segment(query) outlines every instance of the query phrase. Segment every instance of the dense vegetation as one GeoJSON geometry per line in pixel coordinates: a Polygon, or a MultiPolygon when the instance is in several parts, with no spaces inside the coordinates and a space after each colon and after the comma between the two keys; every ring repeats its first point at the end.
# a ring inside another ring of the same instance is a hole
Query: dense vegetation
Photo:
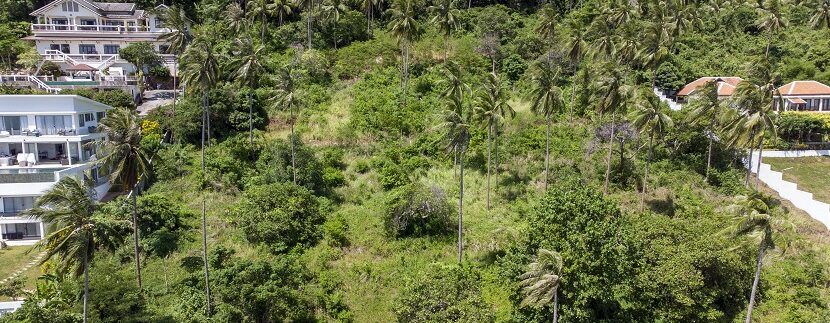
{"type": "MultiPolygon", "coordinates": [[[[118,191],[137,193],[99,205],[83,195],[82,183],[65,180],[33,211],[75,232],[48,238],[65,244],[44,246],[53,256],[23,307],[0,321],[77,322],[85,315],[97,322],[465,321],[531,322],[558,319],[569,322],[741,321],[750,313],[757,322],[816,322],[830,317],[827,229],[800,212],[759,191],[742,168],[745,152],[786,140],[800,144],[827,135],[827,124],[805,117],[771,113],[772,87],[798,78],[830,82],[830,5],[825,1],[557,1],[549,3],[468,1],[245,1],[174,1],[164,20],[179,30],[165,36],[178,58],[186,91],[177,104],[158,108],[141,120],[115,94],[81,93],[120,107],[103,129],[118,141],[104,149],[103,165],[120,175],[113,178],[118,191]],[[671,91],[700,76],[737,75],[745,78],[730,109],[706,89],[690,107],[673,112],[652,93],[652,85],[671,91]],[[84,209],[63,200],[84,201],[84,209]]],[[[7,67],[25,68],[27,45],[16,39],[26,34],[27,13],[44,3],[0,1],[0,39],[16,46],[2,46],[7,67]]]]}

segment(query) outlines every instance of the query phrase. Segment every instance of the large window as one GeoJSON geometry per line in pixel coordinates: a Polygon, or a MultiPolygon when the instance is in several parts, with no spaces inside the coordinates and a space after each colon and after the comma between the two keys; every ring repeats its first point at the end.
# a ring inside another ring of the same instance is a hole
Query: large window
{"type": "Polygon", "coordinates": [[[80,54],[95,54],[97,53],[95,47],[95,45],[89,44],[80,44],[79,46],[79,50],[80,54]]]}
{"type": "Polygon", "coordinates": [[[104,54],[112,54],[114,55],[119,53],[120,46],[118,45],[104,45],[104,54]]]}
{"type": "Polygon", "coordinates": [[[13,134],[19,134],[19,132],[23,127],[28,125],[27,118],[26,116],[4,116],[0,118],[0,131],[8,131],[13,134]]]}
{"type": "Polygon", "coordinates": [[[34,197],[3,197],[3,209],[4,213],[17,213],[33,208],[34,201],[34,197]]]}
{"type": "Polygon", "coordinates": [[[72,129],[71,116],[67,115],[60,115],[56,116],[36,116],[36,127],[43,133],[47,133],[52,134],[52,132],[57,133],[58,130],[72,129]]]}
{"type": "Polygon", "coordinates": [[[63,2],[61,5],[62,10],[65,12],[78,12],[79,8],[77,3],[72,1],[66,1],[68,2],[63,2]]]}
{"type": "Polygon", "coordinates": [[[79,119],[79,126],[83,127],[84,126],[86,125],[86,122],[94,121],[94,117],[93,113],[83,113],[85,114],[80,114],[78,115],[79,119]]]}

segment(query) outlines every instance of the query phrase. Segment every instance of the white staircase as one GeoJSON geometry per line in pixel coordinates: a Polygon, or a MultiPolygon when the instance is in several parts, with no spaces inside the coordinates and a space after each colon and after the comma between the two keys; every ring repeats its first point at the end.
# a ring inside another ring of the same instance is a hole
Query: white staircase
{"type": "MultiPolygon", "coordinates": [[[[796,207],[804,211],[813,218],[821,222],[828,228],[830,228],[830,204],[818,201],[813,198],[813,194],[798,189],[797,184],[784,180],[781,172],[772,170],[770,165],[765,163],[760,163],[760,174],[759,179],[779,194],[783,198],[787,199],[796,207]]],[[[756,153],[752,155],[752,172],[756,171],[757,164],[760,158],[760,154],[756,153]]]]}
{"type": "Polygon", "coordinates": [[[671,110],[676,111],[677,111],[681,110],[682,106],[678,103],[671,99],[665,96],[662,91],[661,92],[658,88],[654,87],[653,90],[656,96],[657,95],[660,99],[660,100],[667,103],[671,110]]]}
{"type": "Polygon", "coordinates": [[[7,86],[17,87],[28,86],[34,86],[47,92],[55,94],[59,93],[61,89],[57,88],[53,88],[48,85],[41,80],[36,77],[32,75],[0,75],[0,85],[7,86]]]}

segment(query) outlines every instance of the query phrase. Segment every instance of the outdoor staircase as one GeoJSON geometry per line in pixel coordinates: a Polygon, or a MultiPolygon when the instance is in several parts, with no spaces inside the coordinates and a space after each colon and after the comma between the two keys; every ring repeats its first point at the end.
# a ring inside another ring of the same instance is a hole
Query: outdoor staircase
{"type": "Polygon", "coordinates": [[[681,110],[682,106],[678,103],[664,95],[662,91],[656,87],[654,87],[653,90],[656,96],[657,95],[660,99],[660,100],[667,103],[671,110],[676,111],[677,111],[681,110]]]}
{"type": "MultiPolygon", "coordinates": [[[[757,177],[768,186],[774,190],[783,198],[788,200],[797,208],[801,209],[813,218],[824,224],[828,228],[830,228],[830,204],[815,200],[812,193],[804,191],[798,189],[797,184],[787,181],[783,179],[783,173],[772,170],[770,164],[760,163],[760,176],[757,177]]],[[[751,171],[755,174],[760,156],[757,152],[752,155],[752,167],[751,171]]],[[[765,157],[767,153],[765,150],[765,157]]]]}
{"type": "Polygon", "coordinates": [[[55,94],[59,93],[61,89],[51,87],[36,77],[32,75],[0,75],[0,86],[23,87],[34,86],[47,92],[55,94]]]}

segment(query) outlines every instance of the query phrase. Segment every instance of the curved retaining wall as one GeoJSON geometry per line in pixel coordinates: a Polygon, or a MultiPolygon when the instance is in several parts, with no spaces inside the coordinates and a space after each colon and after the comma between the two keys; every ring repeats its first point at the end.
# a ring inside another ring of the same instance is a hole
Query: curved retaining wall
{"type": "MultiPolygon", "coordinates": [[[[805,191],[799,190],[796,184],[783,179],[783,173],[772,170],[770,165],[765,163],[761,163],[759,179],[775,191],[782,197],[790,201],[796,207],[804,211],[817,220],[823,223],[825,227],[830,228],[830,204],[818,201],[813,198],[813,194],[805,191]]],[[[830,156],[830,150],[805,150],[801,151],[763,151],[763,157],[803,157],[830,156]]],[[[759,154],[753,154],[752,172],[756,171],[757,163],[759,159],[759,154]]]]}

